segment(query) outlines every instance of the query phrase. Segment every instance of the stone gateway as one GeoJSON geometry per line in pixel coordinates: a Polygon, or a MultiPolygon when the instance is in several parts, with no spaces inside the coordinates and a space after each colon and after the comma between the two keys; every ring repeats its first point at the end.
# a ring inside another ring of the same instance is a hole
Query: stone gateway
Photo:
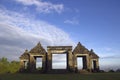
{"type": "Polygon", "coordinates": [[[81,71],[94,72],[98,72],[99,70],[99,56],[96,54],[95,53],[92,49],[90,51],[86,48],[79,42],[75,48],[76,49],[72,50],[72,46],[47,46],[47,51],[44,49],[40,43],[40,41],[35,47],[30,50],[31,51],[25,50],[25,51],[20,57],[20,72],[32,72],[47,73],[58,72],[58,73],[62,71],[67,72],[74,72],[76,73],[81,71]],[[66,58],[66,69],[62,70],[64,69],[52,69],[52,54],[62,54],[65,53],[67,57],[66,58]],[[41,58],[42,60],[42,65],[41,69],[38,70],[36,67],[36,60],[37,58],[41,58]],[[78,57],[82,58],[83,67],[80,71],[78,68],[77,59],[78,57]]]}

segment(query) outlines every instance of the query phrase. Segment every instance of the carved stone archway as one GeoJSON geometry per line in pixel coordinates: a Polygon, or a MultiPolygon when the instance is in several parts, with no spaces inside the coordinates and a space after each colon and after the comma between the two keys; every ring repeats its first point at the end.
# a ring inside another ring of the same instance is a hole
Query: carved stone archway
{"type": "Polygon", "coordinates": [[[37,72],[36,65],[36,58],[41,57],[42,59],[42,68],[41,72],[53,72],[54,70],[52,68],[52,54],[61,54],[65,53],[67,57],[66,60],[67,58],[67,65],[66,70],[69,72],[78,72],[77,63],[77,57],[82,57],[83,61],[83,69],[81,70],[85,70],[91,72],[98,72],[99,70],[99,56],[96,54],[95,53],[92,49],[90,51],[86,48],[79,42],[73,51],[72,53],[72,46],[47,46],[47,53],[46,50],[41,46],[40,41],[35,47],[30,50],[31,51],[25,50],[25,51],[20,57],[20,67],[21,65],[20,71],[23,72],[27,70],[27,71],[32,72],[37,72]]]}
{"type": "Polygon", "coordinates": [[[83,61],[83,69],[88,70],[90,70],[90,67],[89,62],[90,64],[89,57],[89,50],[87,49],[79,42],[73,51],[74,65],[74,70],[77,71],[78,71],[78,69],[77,64],[78,66],[77,61],[77,57],[82,57],[83,61]]]}
{"type": "Polygon", "coordinates": [[[47,67],[48,71],[51,71],[49,72],[53,71],[52,68],[52,54],[57,54],[55,53],[60,54],[66,53],[67,57],[67,68],[65,68],[69,71],[72,71],[73,67],[73,63],[72,52],[72,46],[48,46],[47,49],[48,53],[47,54],[47,64],[48,66],[47,67]]]}
{"type": "Polygon", "coordinates": [[[90,53],[90,67],[93,72],[98,72],[99,70],[99,56],[96,54],[95,53],[91,48],[90,53]]]}
{"type": "Polygon", "coordinates": [[[29,55],[30,57],[28,50],[24,50],[26,51],[19,57],[20,59],[20,72],[25,71],[28,69],[29,65],[29,55]]]}
{"type": "Polygon", "coordinates": [[[36,70],[36,58],[41,57],[42,59],[42,71],[45,71],[46,69],[46,53],[45,49],[41,46],[40,41],[34,48],[30,50],[29,55],[30,53],[30,60],[29,58],[30,64],[29,62],[30,71],[33,72],[36,70]]]}

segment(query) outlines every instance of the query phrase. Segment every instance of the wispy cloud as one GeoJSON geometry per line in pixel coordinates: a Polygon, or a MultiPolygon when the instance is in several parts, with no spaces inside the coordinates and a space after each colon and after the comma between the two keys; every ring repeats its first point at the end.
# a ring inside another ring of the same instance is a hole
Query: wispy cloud
{"type": "Polygon", "coordinates": [[[101,47],[97,48],[96,47],[96,52],[100,57],[101,59],[114,58],[119,58],[120,56],[120,54],[119,53],[120,51],[116,50],[118,49],[111,47],[104,46],[106,47],[101,46],[103,47],[99,48],[101,47]]]}
{"type": "Polygon", "coordinates": [[[64,9],[64,5],[62,4],[53,4],[53,3],[40,0],[15,0],[15,1],[23,4],[24,5],[29,7],[30,6],[34,5],[36,8],[36,10],[40,12],[41,13],[50,13],[54,11],[58,13],[61,13],[64,9]]]}
{"type": "Polygon", "coordinates": [[[74,25],[78,25],[79,24],[79,20],[75,19],[77,18],[71,18],[73,19],[68,19],[63,22],[65,23],[74,25]]]}
{"type": "Polygon", "coordinates": [[[113,55],[109,56],[105,56],[100,58],[103,59],[120,59],[120,56],[118,55],[119,56],[113,55]]]}
{"type": "Polygon", "coordinates": [[[3,57],[3,56],[7,57],[12,60],[18,58],[23,52],[25,48],[30,49],[35,46],[35,45],[39,40],[44,47],[45,47],[49,45],[73,45],[74,43],[70,38],[68,34],[62,30],[58,28],[54,25],[52,25],[44,21],[40,20],[36,20],[33,18],[25,17],[24,14],[20,14],[16,12],[12,12],[5,9],[0,9],[0,56],[3,57]]]}

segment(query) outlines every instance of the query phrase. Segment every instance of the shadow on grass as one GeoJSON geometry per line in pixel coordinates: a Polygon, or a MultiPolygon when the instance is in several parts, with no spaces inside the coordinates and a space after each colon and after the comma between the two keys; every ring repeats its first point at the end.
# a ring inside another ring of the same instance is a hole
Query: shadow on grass
{"type": "Polygon", "coordinates": [[[98,73],[84,74],[79,74],[77,73],[78,74],[73,73],[75,74],[71,73],[66,74],[68,73],[64,74],[36,74],[24,73],[20,74],[22,73],[19,73],[15,74],[6,74],[0,75],[0,80],[120,80],[120,73],[98,73]]]}

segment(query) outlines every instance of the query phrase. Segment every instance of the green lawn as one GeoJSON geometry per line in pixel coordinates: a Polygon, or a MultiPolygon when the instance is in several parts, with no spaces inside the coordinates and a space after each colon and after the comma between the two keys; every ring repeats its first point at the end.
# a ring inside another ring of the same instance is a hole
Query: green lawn
{"type": "Polygon", "coordinates": [[[0,75],[0,80],[120,80],[120,73],[93,73],[89,74],[6,74],[0,75]]]}

